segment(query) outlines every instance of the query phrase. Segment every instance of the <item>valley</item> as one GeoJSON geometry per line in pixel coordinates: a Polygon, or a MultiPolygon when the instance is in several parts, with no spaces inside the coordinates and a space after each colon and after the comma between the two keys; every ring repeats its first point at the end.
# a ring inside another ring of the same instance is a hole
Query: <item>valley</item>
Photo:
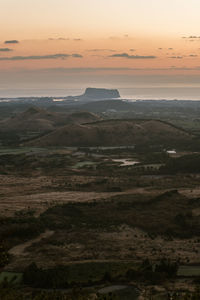
{"type": "MultiPolygon", "coordinates": [[[[83,112],[79,110],[66,112],[53,112],[47,107],[43,108],[34,106],[12,116],[12,112],[1,121],[0,173],[0,256],[1,268],[0,283],[4,285],[7,280],[15,287],[17,295],[24,292],[28,295],[34,291],[52,293],[52,286],[56,289],[58,294],[66,290],[69,299],[101,299],[112,294],[113,299],[168,299],[168,293],[179,294],[181,299],[189,293],[194,295],[199,284],[200,272],[199,250],[200,244],[200,191],[199,187],[200,167],[199,135],[196,131],[178,125],[180,119],[168,120],[150,118],[148,113],[141,118],[124,118],[124,114],[121,110],[121,118],[113,118],[99,112],[83,112]],[[5,138],[5,134],[9,136],[9,141],[5,138]]],[[[191,121],[189,114],[186,123],[191,121]]]]}

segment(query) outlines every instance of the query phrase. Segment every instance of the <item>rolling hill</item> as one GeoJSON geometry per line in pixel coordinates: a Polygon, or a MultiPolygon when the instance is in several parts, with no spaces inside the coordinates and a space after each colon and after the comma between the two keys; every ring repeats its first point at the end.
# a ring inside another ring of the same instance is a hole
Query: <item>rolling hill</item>
{"type": "Polygon", "coordinates": [[[45,109],[37,107],[30,107],[29,109],[12,117],[7,119],[0,122],[0,132],[14,132],[18,133],[25,132],[49,132],[54,130],[59,127],[64,125],[73,123],[78,124],[93,122],[99,120],[98,116],[92,113],[86,112],[74,113],[70,114],[64,113],[51,112],[45,109]]]}
{"type": "Polygon", "coordinates": [[[62,127],[42,137],[32,140],[27,144],[34,146],[100,146],[130,146],[138,144],[146,145],[144,144],[159,145],[173,147],[177,145],[187,144],[193,140],[193,136],[183,130],[163,121],[155,120],[124,120],[119,119],[115,120],[107,120],[83,124],[70,124],[62,127]]]}

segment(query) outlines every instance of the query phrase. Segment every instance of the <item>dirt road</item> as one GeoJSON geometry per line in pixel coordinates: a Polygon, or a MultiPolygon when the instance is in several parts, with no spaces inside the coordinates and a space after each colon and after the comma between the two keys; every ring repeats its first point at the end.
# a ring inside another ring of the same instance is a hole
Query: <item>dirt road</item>
{"type": "Polygon", "coordinates": [[[27,248],[33,244],[38,242],[42,240],[43,239],[48,238],[54,234],[54,231],[46,230],[45,232],[41,234],[36,238],[28,241],[24,243],[18,245],[10,249],[9,252],[10,255],[19,256],[23,256],[29,254],[26,252],[26,248],[27,248]]]}

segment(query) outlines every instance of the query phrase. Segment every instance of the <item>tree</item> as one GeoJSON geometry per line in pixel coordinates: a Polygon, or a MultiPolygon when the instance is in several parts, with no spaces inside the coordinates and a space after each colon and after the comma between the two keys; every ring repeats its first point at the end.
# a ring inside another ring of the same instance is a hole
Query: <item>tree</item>
{"type": "Polygon", "coordinates": [[[2,242],[0,242],[0,268],[2,268],[6,266],[9,262],[9,255],[4,246],[2,242]]]}

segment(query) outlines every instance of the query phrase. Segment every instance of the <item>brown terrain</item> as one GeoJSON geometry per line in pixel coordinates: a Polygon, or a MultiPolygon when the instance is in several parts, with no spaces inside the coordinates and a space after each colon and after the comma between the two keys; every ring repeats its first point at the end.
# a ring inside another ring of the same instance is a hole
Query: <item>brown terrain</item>
{"type": "MultiPolygon", "coordinates": [[[[71,114],[50,113],[42,109],[32,108],[13,118],[4,121],[2,129],[22,131],[26,128],[31,131],[40,128],[44,132],[48,127],[51,132],[25,143],[26,147],[2,148],[0,154],[0,237],[9,256],[9,261],[2,271],[23,273],[33,261],[39,267],[45,270],[52,268],[83,265],[84,274],[82,280],[90,281],[89,272],[85,266],[100,264],[112,267],[116,264],[120,266],[121,277],[131,268],[140,269],[140,265],[147,259],[154,265],[165,258],[179,265],[178,276],[159,285],[160,291],[166,291],[174,283],[174,289],[180,289],[184,281],[189,290],[195,290],[195,280],[199,275],[185,275],[191,267],[199,274],[200,220],[200,203],[199,172],[179,171],[172,173],[173,169],[161,169],[170,162],[174,165],[174,160],[194,155],[195,163],[198,158],[196,153],[180,150],[170,156],[166,152],[164,145],[186,145],[193,141],[193,135],[168,123],[156,120],[102,120],[96,115],[84,112],[71,114]],[[150,145],[150,152],[143,149],[137,152],[134,148],[103,149],[99,148],[79,149],[78,146],[131,146],[135,145],[150,145]],[[157,150],[151,149],[154,145],[158,146],[157,150]],[[130,163],[123,166],[122,161],[130,163]]],[[[134,285],[152,289],[145,283],[134,282],[134,285]]]]}
{"type": "Polygon", "coordinates": [[[42,133],[52,131],[57,128],[66,124],[75,123],[79,124],[97,121],[97,120],[101,119],[97,115],[87,112],[77,112],[69,114],[70,113],[63,113],[51,112],[45,109],[37,107],[31,107],[24,112],[15,115],[10,118],[5,119],[0,122],[0,132],[17,132],[17,133],[29,131],[34,131],[42,133]]]}
{"type": "MultiPolygon", "coordinates": [[[[10,249],[9,252],[13,257],[12,261],[7,267],[8,270],[18,269],[29,264],[32,261],[36,261],[40,265],[44,267],[54,266],[58,263],[55,253],[59,254],[59,263],[66,264],[73,262],[106,261],[131,261],[138,262],[147,257],[152,260],[156,260],[165,256],[170,256],[171,259],[181,259],[182,263],[198,263],[199,255],[198,250],[199,244],[196,237],[188,239],[169,239],[161,235],[156,236],[153,238],[142,227],[145,222],[145,202],[141,206],[144,212],[137,221],[137,213],[134,217],[135,226],[125,225],[125,220],[115,228],[101,233],[95,230],[87,229],[79,229],[78,238],[75,237],[76,233],[59,230],[48,230],[41,234],[37,237],[24,243],[17,245],[10,249]],[[52,246],[59,241],[61,246],[52,246]],[[84,242],[86,235],[88,243],[84,242]]],[[[92,203],[95,201],[102,203],[110,202],[110,199],[132,199],[137,199],[145,196],[144,199],[155,198],[165,194],[168,190],[166,189],[148,188],[133,188],[123,192],[113,192],[107,193],[103,192],[65,191],[54,191],[56,188],[56,182],[53,178],[46,176],[30,178],[1,175],[1,194],[0,209],[2,216],[16,216],[32,210],[37,219],[42,213],[55,206],[64,205],[68,203],[92,203]],[[47,190],[50,185],[53,191],[47,190]]],[[[162,226],[167,226],[169,216],[174,213],[176,215],[186,208],[188,201],[192,201],[200,196],[200,189],[198,188],[179,188],[175,201],[175,197],[162,196],[158,202],[148,202],[147,213],[150,211],[155,212],[155,216],[148,215],[147,219],[152,223],[146,227],[154,228],[152,221],[153,220],[161,224],[162,220],[166,220],[166,225],[162,226]],[[162,213],[159,220],[157,211],[162,213]]],[[[198,215],[199,209],[194,206],[193,211],[194,215],[198,215]]],[[[80,181],[82,177],[76,178],[80,181]]]]}
{"type": "Polygon", "coordinates": [[[176,143],[188,142],[192,141],[193,136],[181,129],[175,127],[170,124],[156,120],[109,120],[107,121],[103,121],[85,124],[71,124],[60,128],[44,136],[29,142],[25,145],[41,147],[52,146],[132,146],[136,144],[143,144],[151,142],[160,143],[167,145],[172,145],[176,143]]]}

